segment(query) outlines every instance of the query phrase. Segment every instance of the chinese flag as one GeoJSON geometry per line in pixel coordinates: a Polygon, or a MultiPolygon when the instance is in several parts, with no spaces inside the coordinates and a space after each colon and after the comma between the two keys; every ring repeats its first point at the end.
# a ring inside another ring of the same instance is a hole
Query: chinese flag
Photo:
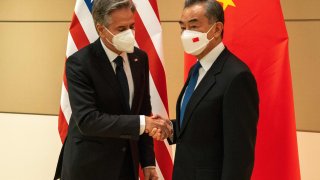
{"type": "MultiPolygon", "coordinates": [[[[279,0],[219,0],[225,11],[225,27],[223,40],[227,48],[247,64],[255,76],[258,86],[260,101],[260,116],[258,126],[258,131],[256,144],[255,163],[252,180],[300,180],[300,174],[296,134],[293,99],[291,76],[288,52],[288,37],[279,0]]],[[[185,55],[185,76],[195,59],[189,55],[185,55]]]]}

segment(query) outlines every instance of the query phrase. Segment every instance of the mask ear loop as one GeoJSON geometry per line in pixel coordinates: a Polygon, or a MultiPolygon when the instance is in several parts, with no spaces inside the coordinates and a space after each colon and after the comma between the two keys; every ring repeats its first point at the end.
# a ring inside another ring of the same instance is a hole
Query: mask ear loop
{"type": "Polygon", "coordinates": [[[104,27],[112,36],[116,36],[112,33],[111,34],[111,30],[110,32],[109,29],[104,26],[104,27]]]}
{"type": "MultiPolygon", "coordinates": [[[[107,30],[114,38],[115,35],[108,30],[109,29],[104,26],[105,30],[107,30]]],[[[109,44],[110,43],[112,46],[116,47],[113,43],[108,40],[108,38],[105,38],[109,44]]]]}
{"type": "MultiPolygon", "coordinates": [[[[208,35],[209,32],[211,31],[213,27],[216,23],[216,21],[206,33],[208,35]]],[[[213,40],[215,37],[213,36],[209,41],[213,40]]]]}

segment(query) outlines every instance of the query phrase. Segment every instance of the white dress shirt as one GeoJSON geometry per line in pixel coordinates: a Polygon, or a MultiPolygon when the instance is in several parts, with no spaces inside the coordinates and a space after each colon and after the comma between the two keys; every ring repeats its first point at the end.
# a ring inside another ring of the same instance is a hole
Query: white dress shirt
{"type": "MultiPolygon", "coordinates": [[[[195,88],[196,89],[203,78],[218,57],[225,48],[225,47],[222,41],[206,55],[201,59],[197,61],[200,61],[201,67],[199,69],[199,74],[195,88]]],[[[180,108],[181,106],[183,101],[182,101],[181,100],[180,108]]],[[[182,98],[182,100],[184,99],[184,98],[185,93],[182,98]]]]}
{"type": "Polygon", "coordinates": [[[199,60],[201,65],[201,67],[199,69],[199,74],[197,82],[195,89],[196,89],[199,84],[205,75],[216,60],[221,53],[225,48],[224,44],[221,42],[205,56],[201,59],[199,60]]]}
{"type": "MultiPolygon", "coordinates": [[[[128,56],[126,52],[122,52],[120,55],[123,59],[123,67],[128,81],[129,93],[129,107],[131,108],[134,95],[134,85],[131,71],[130,64],[128,58],[128,56]]],[[[105,51],[108,58],[109,59],[115,73],[116,71],[116,64],[114,61],[118,55],[119,54],[117,54],[109,49],[105,46],[101,39],[100,40],[102,46],[105,51]]],[[[145,130],[145,117],[144,115],[140,115],[140,136],[145,130]]]]}

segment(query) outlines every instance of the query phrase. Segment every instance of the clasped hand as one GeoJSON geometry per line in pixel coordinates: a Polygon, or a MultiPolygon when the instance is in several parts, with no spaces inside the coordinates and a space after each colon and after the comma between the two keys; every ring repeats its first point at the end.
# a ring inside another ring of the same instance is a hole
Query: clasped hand
{"type": "Polygon", "coordinates": [[[158,140],[163,140],[167,138],[172,136],[173,132],[173,129],[171,121],[162,117],[159,115],[153,115],[155,116],[147,117],[146,115],[146,125],[145,132],[147,133],[155,139],[158,140]]]}

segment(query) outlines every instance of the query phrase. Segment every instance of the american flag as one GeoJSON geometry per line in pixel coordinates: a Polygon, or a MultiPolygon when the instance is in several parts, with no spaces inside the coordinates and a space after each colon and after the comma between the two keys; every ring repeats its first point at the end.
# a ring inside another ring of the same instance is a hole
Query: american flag
{"type": "MultiPolygon", "coordinates": [[[[135,34],[136,38],[136,45],[140,47],[142,50],[146,51],[149,57],[150,79],[150,89],[152,109],[152,113],[168,117],[168,106],[165,74],[164,67],[164,61],[162,45],[162,32],[156,0],[132,0],[136,6],[137,12],[135,15],[136,24],[135,26],[136,30],[135,34]]],[[[98,37],[91,14],[93,4],[93,0],[77,0],[76,3],[71,24],[69,29],[66,54],[66,58],[85,46],[95,41],[98,37]]],[[[173,162],[172,161],[172,151],[167,141],[156,141],[154,142],[157,166],[157,171],[160,179],[171,180],[173,162]]],[[[67,134],[69,121],[72,113],[69,101],[67,81],[64,73],[63,78],[58,127],[61,140],[63,143],[67,134]]]]}

